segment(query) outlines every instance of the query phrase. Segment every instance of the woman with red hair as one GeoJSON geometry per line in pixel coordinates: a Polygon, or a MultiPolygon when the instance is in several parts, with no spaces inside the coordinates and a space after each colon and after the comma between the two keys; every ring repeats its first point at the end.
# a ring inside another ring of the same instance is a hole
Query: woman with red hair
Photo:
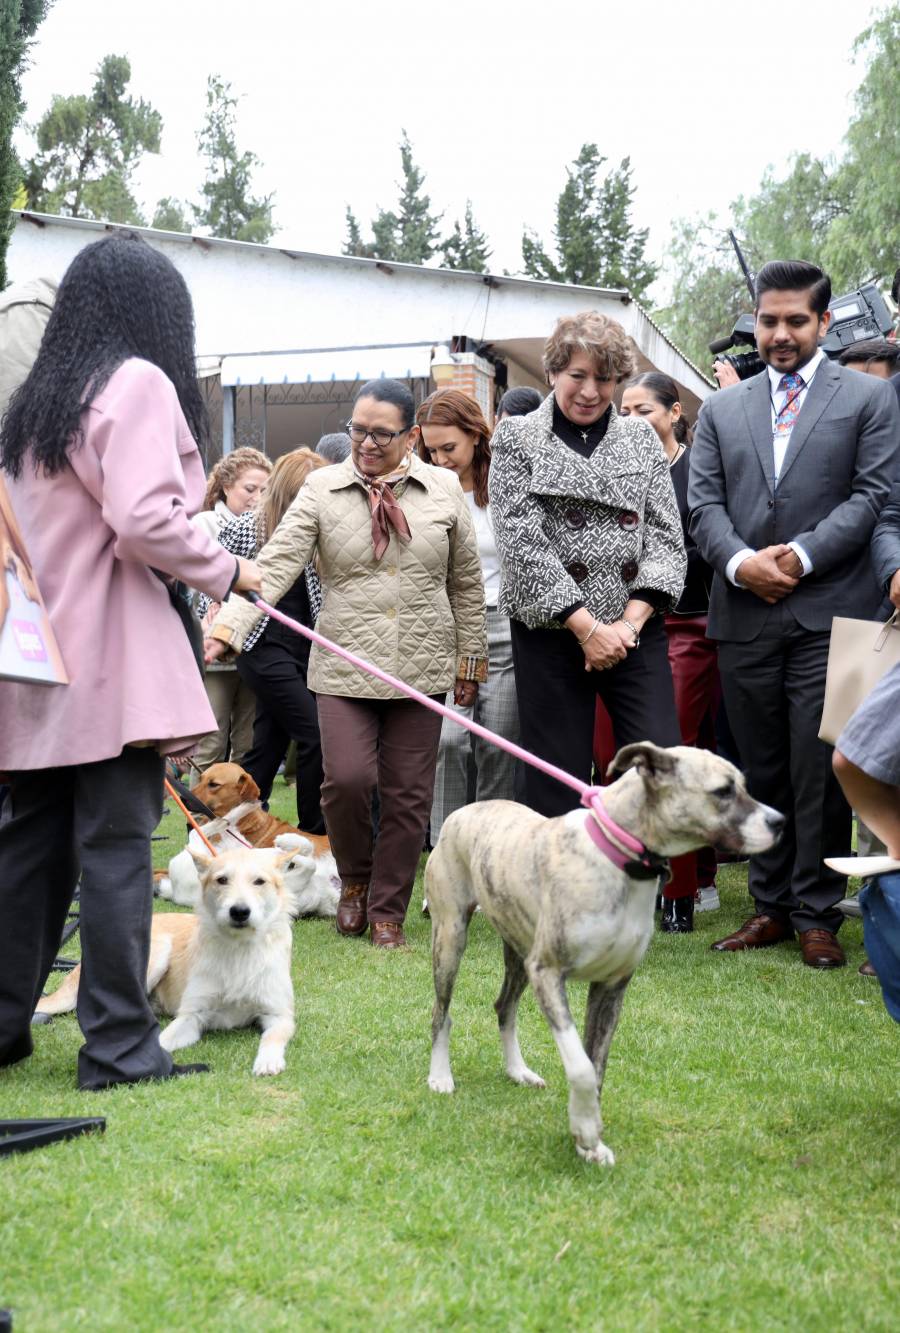
{"type": "MultiPolygon", "coordinates": [[[[490,429],[476,401],[459,390],[449,388],[436,391],[420,405],[416,417],[421,433],[418,452],[425,461],[456,473],[473,518],[484,580],[489,658],[488,679],[480,686],[474,706],[455,710],[508,739],[518,741],[519,730],[509,620],[498,611],[500,568],[488,498],[488,476],[491,456],[490,429]]],[[[446,719],[442,726],[431,819],[431,843],[436,843],[445,819],[468,801],[470,760],[475,770],[475,800],[513,799],[516,762],[511,756],[446,719]]]]}

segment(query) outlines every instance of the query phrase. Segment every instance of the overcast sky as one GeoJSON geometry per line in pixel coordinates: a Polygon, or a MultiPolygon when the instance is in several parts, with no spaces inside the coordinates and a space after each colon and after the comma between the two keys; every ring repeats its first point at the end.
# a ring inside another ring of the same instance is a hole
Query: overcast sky
{"type": "MultiPolygon", "coordinates": [[[[219,73],[240,93],[239,146],[259,155],[258,190],[275,194],[276,241],[302,250],[339,253],[348,202],[364,228],[378,206],[391,207],[396,199],[401,128],[408,132],[434,205],[449,228],[471,198],[476,219],[493,244],[492,269],[520,270],[522,224],[533,226],[549,241],[565,165],[591,140],[613,161],[630,154],[637,186],[635,219],[649,228],[652,257],[661,258],[674,217],[716,210],[724,217],[734,196],[754,191],[767,164],[781,170],[793,152],[839,153],[860,71],[851,61],[851,45],[872,10],[864,0],[728,0],[713,6],[706,0],[569,0],[561,4],[529,0],[423,4],[394,0],[151,0],[58,0],[39,32],[24,85],[27,122],[38,120],[54,95],[89,91],[92,72],[106,53],[127,54],[132,64],[132,92],[156,106],[165,120],[161,155],[146,158],[136,180],[137,193],[148,214],[163,194],[196,199],[202,173],[195,140],[204,112],[206,76],[219,73]]],[[[28,152],[29,138],[21,132],[19,149],[28,152]]]]}

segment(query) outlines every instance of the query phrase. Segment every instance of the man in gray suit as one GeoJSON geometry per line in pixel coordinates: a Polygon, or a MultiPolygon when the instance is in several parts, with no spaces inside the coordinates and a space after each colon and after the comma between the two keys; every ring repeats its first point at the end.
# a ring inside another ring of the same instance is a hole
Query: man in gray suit
{"type": "Polygon", "coordinates": [[[796,260],[765,264],[756,280],[756,338],[765,371],[710,397],[700,413],[692,449],[689,487],[690,529],[703,557],[714,568],[708,634],[719,641],[719,660],[728,714],[752,794],[789,816],[779,846],[750,860],[749,887],[757,912],[738,931],[712,946],[722,952],[764,947],[799,934],[804,963],[816,967],[838,967],[846,962],[836,934],[843,918],[836,907],[846,882],[821,864],[824,857],[850,851],[850,812],[831,770],[832,749],[818,739],[831,623],[833,616],[873,617],[881,597],[872,572],[869,548],[875,522],[888,494],[900,445],[900,418],[895,395],[887,382],[847,370],[826,359],[818,345],[829,324],[830,280],[819,268],[796,260]]]}

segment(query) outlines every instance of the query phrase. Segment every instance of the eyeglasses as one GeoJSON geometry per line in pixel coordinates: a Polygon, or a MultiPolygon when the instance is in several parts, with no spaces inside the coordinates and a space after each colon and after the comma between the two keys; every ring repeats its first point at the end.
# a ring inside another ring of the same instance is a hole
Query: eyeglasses
{"type": "Polygon", "coordinates": [[[383,429],[369,430],[351,421],[345,425],[346,432],[354,443],[363,444],[368,436],[377,448],[384,449],[390,445],[394,439],[408,433],[411,428],[407,428],[401,431],[390,431],[383,429]]]}

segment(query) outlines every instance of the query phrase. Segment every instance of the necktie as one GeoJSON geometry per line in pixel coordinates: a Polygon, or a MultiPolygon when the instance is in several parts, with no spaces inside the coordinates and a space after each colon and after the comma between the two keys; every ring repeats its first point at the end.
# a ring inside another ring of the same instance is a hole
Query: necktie
{"type": "Polygon", "coordinates": [[[795,424],[800,411],[800,396],[804,386],[804,381],[797,372],[783,375],[779,385],[779,390],[787,395],[781,408],[776,414],[774,426],[774,432],[776,436],[789,436],[795,424]]]}

